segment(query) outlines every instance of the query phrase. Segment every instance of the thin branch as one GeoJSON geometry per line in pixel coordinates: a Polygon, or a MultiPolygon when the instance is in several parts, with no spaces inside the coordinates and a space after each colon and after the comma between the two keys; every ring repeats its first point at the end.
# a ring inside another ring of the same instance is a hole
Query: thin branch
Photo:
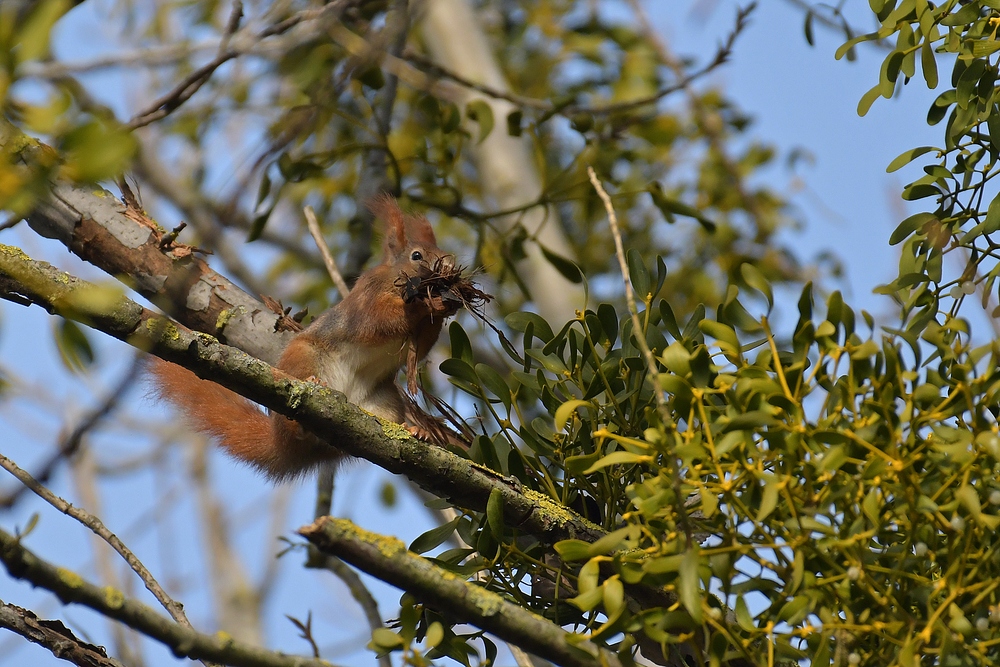
{"type": "Polygon", "coordinates": [[[532,612],[510,602],[493,592],[463,580],[426,559],[408,551],[403,543],[397,539],[365,531],[347,520],[325,517],[298,532],[324,552],[342,558],[366,572],[413,594],[423,601],[558,665],[569,667],[621,666],[617,655],[565,630],[532,612]]]}
{"type": "MultiPolygon", "coordinates": [[[[335,575],[344,583],[352,597],[361,608],[371,630],[375,630],[385,626],[377,602],[358,574],[339,558],[322,553],[314,546],[310,544],[305,565],[307,568],[326,569],[335,575]]],[[[324,466],[320,471],[317,482],[317,496],[314,511],[315,520],[331,514],[335,472],[333,466],[324,466]]],[[[379,667],[392,667],[392,662],[388,655],[382,655],[378,657],[379,667]]]]}
{"type": "Polygon", "coordinates": [[[248,645],[222,633],[203,634],[177,624],[151,608],[127,597],[121,591],[95,585],[77,574],[44,561],[22,545],[18,538],[0,529],[0,559],[11,576],[55,593],[62,602],[81,604],[105,616],[116,620],[167,646],[175,656],[215,662],[236,667],[331,667],[330,662],[299,656],[293,656],[248,645]]]}
{"type": "Polygon", "coordinates": [[[232,9],[220,42],[218,50],[219,55],[229,50],[229,46],[231,39],[238,29],[243,16],[243,4],[242,0],[234,0],[232,9]]]}
{"type": "Polygon", "coordinates": [[[103,647],[94,645],[79,639],[60,621],[40,619],[32,611],[0,601],[0,627],[5,628],[50,651],[55,657],[72,663],[81,667],[126,667],[123,663],[108,655],[103,647]]]}
{"type": "MultiPolygon", "coordinates": [[[[656,400],[657,408],[664,426],[672,423],[670,409],[665,395],[659,383],[659,371],[655,357],[646,340],[643,326],[639,315],[631,282],[630,273],[616,216],[610,197],[604,189],[593,168],[588,165],[587,170],[592,185],[604,204],[615,243],[616,253],[622,275],[627,304],[633,325],[633,337],[644,357],[653,387],[653,393],[656,400]]],[[[675,498],[675,509],[685,533],[689,548],[693,541],[693,532],[683,501],[684,496],[681,489],[680,478],[680,463],[675,459],[670,467],[675,498]]],[[[647,300],[652,295],[643,295],[643,301],[647,300]]]]}
{"type": "Polygon", "coordinates": [[[186,628],[192,627],[183,610],[183,606],[168,595],[144,565],[118,537],[107,528],[99,518],[78,507],[72,505],[52,492],[19,467],[10,459],[0,453],[0,466],[9,472],[34,493],[58,510],[81,523],[107,542],[126,562],[139,577],[149,591],[179,625],[186,628]]]}
{"type": "MultiPolygon", "coordinates": [[[[399,78],[390,71],[384,85],[377,95],[374,104],[371,130],[379,145],[367,149],[363,155],[359,182],[355,195],[356,213],[349,222],[350,242],[346,258],[346,268],[349,275],[357,276],[371,255],[371,240],[373,235],[374,217],[366,205],[383,192],[398,190],[401,180],[398,164],[388,148],[388,138],[398,90],[399,78]],[[389,164],[393,165],[394,178],[391,186],[388,171],[389,164]]],[[[386,56],[399,57],[406,45],[410,22],[408,0],[392,0],[383,28],[376,37],[379,42],[388,45],[386,56]]]]}
{"type": "MultiPolygon", "coordinates": [[[[346,454],[363,458],[393,473],[402,474],[422,488],[462,508],[483,513],[492,494],[500,496],[505,523],[550,545],[569,538],[593,542],[605,535],[603,530],[554,500],[441,448],[416,440],[401,425],[384,422],[347,401],[346,396],[315,383],[301,381],[209,336],[190,332],[123,296],[95,311],[93,299],[84,297],[95,287],[42,262],[33,261],[18,249],[0,244],[0,297],[12,294],[153,353],[300,423],[303,427],[346,454]]],[[[667,590],[639,585],[626,587],[626,595],[644,607],[668,607],[676,601],[667,590]]]]}
{"type": "MultiPolygon", "coordinates": [[[[102,512],[94,471],[94,462],[88,450],[83,450],[73,461],[70,470],[76,486],[80,504],[89,508],[92,514],[99,516],[102,512]]],[[[93,533],[90,535],[93,552],[93,559],[96,564],[97,574],[100,583],[113,589],[129,592],[128,588],[133,582],[126,578],[125,573],[119,574],[116,559],[107,556],[107,545],[101,536],[93,533]]],[[[138,633],[111,619],[105,619],[114,642],[114,652],[127,664],[144,665],[141,637],[138,633]]]]}
{"type": "Polygon", "coordinates": [[[44,263],[33,261],[16,248],[0,245],[0,294],[11,293],[27,299],[51,312],[57,312],[196,372],[275,411],[295,419],[348,454],[364,458],[392,472],[402,473],[439,497],[451,498],[456,505],[484,512],[491,492],[497,490],[504,502],[506,521],[548,543],[574,537],[593,541],[604,535],[603,531],[543,495],[523,488],[442,448],[430,446],[411,437],[406,430],[380,420],[350,404],[342,394],[313,383],[301,381],[211,337],[190,332],[123,296],[111,308],[97,312],[84,310],[93,300],[79,297],[95,287],[44,263]]]}
{"type": "MultiPolygon", "coordinates": [[[[375,630],[384,627],[383,620],[377,602],[358,574],[346,563],[338,557],[323,553],[310,544],[311,555],[305,567],[328,570],[344,583],[352,597],[361,609],[371,630],[375,630]]],[[[379,667],[392,667],[392,663],[388,655],[383,655],[378,658],[379,667]]]]}
{"type": "MultiPolygon", "coordinates": [[[[215,58],[193,71],[170,91],[154,101],[143,110],[135,115],[126,125],[129,129],[136,129],[161,119],[173,112],[183,104],[211,79],[216,70],[228,61],[240,56],[243,51],[227,47],[233,35],[225,33],[220,41],[220,48],[215,58]]],[[[339,15],[348,4],[348,0],[335,0],[319,10],[307,11],[268,27],[256,35],[257,41],[279,34],[304,21],[339,15]]],[[[242,16],[242,5],[237,1],[226,30],[235,22],[238,23],[237,12],[242,16]]]]}
{"type": "Polygon", "coordinates": [[[309,231],[313,238],[320,253],[329,276],[337,288],[341,298],[345,298],[349,294],[350,290],[341,274],[333,257],[324,239],[315,213],[310,205],[303,208],[309,231]]]}
{"type": "MultiPolygon", "coordinates": [[[[729,59],[736,41],[748,24],[749,17],[756,7],[756,2],[751,2],[747,7],[738,9],[735,26],[723,44],[719,46],[711,60],[703,67],[689,74],[682,76],[675,84],[662,88],[651,96],[629,101],[596,105],[574,104],[558,106],[548,100],[533,98],[506,92],[471,80],[449,70],[412,50],[406,50],[401,58],[425,71],[453,81],[464,87],[492,98],[505,100],[519,107],[531,109],[547,113],[558,113],[564,115],[579,113],[589,113],[595,115],[605,115],[629,111],[654,104],[669,95],[685,88],[715,70],[729,59]]],[[[416,77],[402,77],[412,85],[416,77]]],[[[386,69],[393,69],[397,67],[394,63],[386,69]]],[[[424,88],[429,92],[433,92],[428,88],[424,88]]]]}

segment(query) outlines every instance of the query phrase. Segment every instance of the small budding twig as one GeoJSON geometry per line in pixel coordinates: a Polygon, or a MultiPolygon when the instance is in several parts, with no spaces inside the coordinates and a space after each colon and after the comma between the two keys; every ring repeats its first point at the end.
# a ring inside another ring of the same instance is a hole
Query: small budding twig
{"type": "Polygon", "coordinates": [[[307,206],[303,209],[306,219],[308,228],[322,256],[327,272],[336,286],[342,299],[349,295],[350,289],[339,271],[339,269],[323,238],[316,216],[311,206],[307,206]]]}
{"type": "MultiPolygon", "coordinates": [[[[588,176],[595,190],[604,204],[608,216],[610,228],[615,241],[616,253],[623,279],[627,304],[633,324],[633,332],[636,343],[645,358],[649,375],[652,381],[657,408],[664,426],[672,422],[668,404],[658,380],[659,372],[654,354],[647,343],[635,301],[635,297],[631,282],[629,270],[616,214],[610,197],[605,190],[592,167],[588,166],[588,176]]],[[[675,495],[676,510],[687,539],[688,544],[692,544],[693,532],[684,506],[680,478],[680,464],[675,460],[671,469],[672,485],[675,495]]]]}
{"type": "Polygon", "coordinates": [[[193,629],[183,610],[183,606],[168,595],[145,566],[126,545],[95,516],[61,498],[40,483],[10,459],[0,453],[0,466],[9,472],[34,493],[58,510],[81,523],[107,542],[120,555],[143,582],[147,588],[180,626],[189,629],[193,629]]]}

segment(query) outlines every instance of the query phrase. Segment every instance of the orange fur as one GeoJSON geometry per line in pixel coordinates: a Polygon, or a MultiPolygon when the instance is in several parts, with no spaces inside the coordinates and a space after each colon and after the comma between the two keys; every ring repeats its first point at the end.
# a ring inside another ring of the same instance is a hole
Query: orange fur
{"type": "MultiPolygon", "coordinates": [[[[394,380],[406,358],[410,341],[415,345],[418,360],[424,358],[439,336],[444,317],[455,312],[435,313],[425,300],[417,299],[405,302],[397,282],[401,276],[415,277],[447,257],[437,246],[431,225],[424,217],[405,215],[391,196],[386,195],[373,201],[370,207],[385,225],[382,262],[361,275],[349,296],[321,315],[289,344],[276,366],[301,380],[315,378],[377,416],[402,423],[411,412],[394,380]]],[[[297,423],[280,415],[267,416],[253,403],[178,366],[154,359],[150,369],[158,395],[179,407],[198,430],[218,439],[229,455],[246,462],[273,479],[288,478],[344,457],[342,453],[302,429],[297,423]]],[[[426,433],[430,430],[417,425],[414,432],[426,433]]]]}
{"type": "Polygon", "coordinates": [[[343,456],[336,450],[303,431],[296,423],[280,415],[269,417],[256,404],[213,382],[202,380],[186,368],[152,357],[148,369],[157,395],[180,409],[194,429],[216,439],[227,454],[250,465],[271,478],[277,480],[293,477],[325,462],[335,461],[343,456]],[[283,446],[275,447],[275,441],[281,442],[283,446]]]}

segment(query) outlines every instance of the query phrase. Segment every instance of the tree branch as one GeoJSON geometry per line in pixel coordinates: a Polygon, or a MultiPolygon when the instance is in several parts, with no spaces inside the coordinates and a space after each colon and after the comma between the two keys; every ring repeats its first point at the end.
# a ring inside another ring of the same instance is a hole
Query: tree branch
{"type": "Polygon", "coordinates": [[[93,296],[107,291],[31,259],[18,249],[0,244],[0,295],[27,299],[51,312],[77,321],[186,368],[296,421],[348,454],[364,458],[388,470],[405,476],[422,488],[461,507],[484,512],[492,490],[500,493],[506,523],[549,543],[572,538],[594,541],[604,535],[603,530],[542,494],[525,488],[446,450],[416,440],[400,425],[384,422],[348,402],[342,394],[313,383],[301,381],[207,335],[181,329],[163,317],[124,297],[106,300],[96,309],[93,296]]]}
{"type": "Polygon", "coordinates": [[[238,642],[223,633],[207,635],[180,626],[147,606],[126,597],[122,592],[109,587],[96,586],[74,573],[46,562],[21,545],[19,539],[0,529],[0,558],[10,575],[55,593],[62,602],[81,604],[122,623],[168,646],[176,656],[207,660],[237,667],[332,667],[327,661],[296,656],[290,656],[238,642]]]}
{"type": "Polygon", "coordinates": [[[372,575],[414,594],[421,600],[556,664],[566,667],[621,666],[617,655],[586,640],[577,638],[553,623],[504,599],[495,593],[460,579],[422,557],[409,552],[400,540],[365,531],[345,519],[325,517],[298,531],[322,551],[341,558],[372,575]]]}
{"type": "Polygon", "coordinates": [[[72,505],[39,483],[10,459],[0,453],[0,466],[9,472],[34,493],[58,510],[84,525],[101,538],[119,554],[142,581],[149,591],[179,625],[188,628],[192,627],[183,610],[183,606],[174,600],[167,594],[145,566],[125,544],[103,524],[99,518],[78,507],[72,505]]]}
{"type": "Polygon", "coordinates": [[[32,611],[0,601],[0,626],[18,634],[26,639],[47,649],[57,658],[70,662],[81,667],[126,667],[123,663],[109,656],[104,648],[86,642],[76,637],[62,622],[42,619],[38,618],[32,611]]]}

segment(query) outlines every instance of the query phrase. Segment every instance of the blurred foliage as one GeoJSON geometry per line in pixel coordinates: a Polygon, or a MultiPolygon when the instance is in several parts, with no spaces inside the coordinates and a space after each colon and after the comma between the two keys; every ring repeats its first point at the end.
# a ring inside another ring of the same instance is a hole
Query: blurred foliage
{"type": "MultiPolygon", "coordinates": [[[[740,283],[739,267],[749,261],[772,281],[798,283],[815,275],[777,234],[795,222],[782,195],[765,185],[761,173],[774,163],[774,149],[748,137],[751,119],[718,89],[693,85],[657,103],[603,113],[601,106],[649,97],[694,71],[691,62],[664,62],[662,47],[637,26],[608,16],[596,2],[483,2],[478,9],[514,92],[539,104],[520,107],[507,118],[493,118],[485,99],[475,99],[464,108],[410,86],[400,85],[388,134],[381,134],[376,121],[388,76],[369,58],[357,57],[320,27],[284,32],[248,44],[245,38],[316,7],[309,3],[248,3],[244,23],[231,40],[232,48],[248,54],[227,63],[188,101],[154,125],[157,141],[145,149],[184,155],[176,180],[216,207],[222,226],[242,225],[252,239],[274,226],[283,243],[270,277],[311,270],[313,279],[302,283],[295,299],[323,308],[329,302],[319,265],[303,266],[307,253],[287,252],[291,240],[310,248],[299,211],[307,203],[315,207],[335,247],[348,248],[347,223],[357,215],[365,161],[374,149],[388,150],[386,187],[401,194],[405,205],[429,214],[466,263],[484,266],[500,283],[505,309],[517,309],[525,301],[512,267],[533,241],[520,225],[497,224],[496,204],[486,198],[469,148],[491,132],[509,132],[529,142],[543,181],[541,198],[523,205],[552,204],[581,268],[604,299],[618,298],[599,278],[612,275],[611,240],[598,202],[587,182],[585,167],[591,164],[614,188],[615,202],[630,244],[664,256],[670,271],[663,288],[681,314],[701,303],[717,306],[730,282],[740,283]]],[[[138,149],[123,120],[93,99],[78,82],[49,65],[48,29],[66,6],[56,0],[40,0],[31,11],[13,12],[0,35],[5,48],[0,108],[21,127],[59,148],[64,176],[84,183],[107,179],[127,168],[138,149]]],[[[132,8],[134,48],[171,51],[149,68],[152,85],[144,103],[165,94],[207,60],[204,36],[222,32],[230,18],[225,3],[159,4],[150,16],[132,8]]],[[[346,3],[342,24],[377,45],[386,2],[346,3]]],[[[427,68],[416,29],[407,43],[412,68],[427,68]]],[[[14,188],[7,169],[0,171],[0,205],[8,209],[14,188]]]]}

